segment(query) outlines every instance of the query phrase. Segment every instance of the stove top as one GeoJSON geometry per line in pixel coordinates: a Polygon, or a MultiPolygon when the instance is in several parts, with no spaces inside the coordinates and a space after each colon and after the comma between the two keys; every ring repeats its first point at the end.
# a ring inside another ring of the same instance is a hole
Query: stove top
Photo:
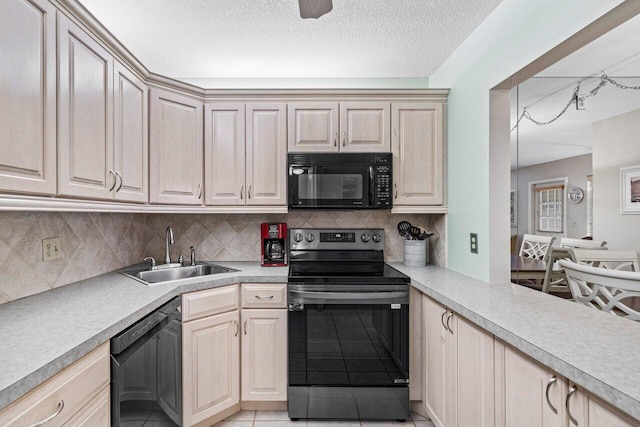
{"type": "Polygon", "coordinates": [[[384,263],[384,229],[290,229],[290,262],[288,283],[333,283],[356,284],[402,284],[409,283],[410,279],[402,273],[384,263]]]}

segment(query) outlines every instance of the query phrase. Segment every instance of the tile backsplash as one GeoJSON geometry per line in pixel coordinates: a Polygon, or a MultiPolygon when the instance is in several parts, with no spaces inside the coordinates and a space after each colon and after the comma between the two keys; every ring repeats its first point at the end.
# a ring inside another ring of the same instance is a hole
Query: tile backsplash
{"type": "Polygon", "coordinates": [[[215,261],[260,261],[260,223],[265,222],[286,222],[289,227],[369,227],[384,228],[387,234],[385,256],[388,261],[402,261],[403,242],[396,230],[397,222],[405,220],[434,232],[434,236],[429,239],[431,264],[446,266],[446,215],[397,215],[382,211],[294,211],[286,214],[124,214],[94,213],[0,212],[0,304],[52,289],[139,262],[147,255],[155,256],[160,264],[164,259],[164,234],[167,226],[171,225],[174,231],[175,245],[171,247],[172,258],[176,259],[181,254],[188,254],[190,245],[196,247],[197,259],[215,261]],[[61,237],[62,259],[46,262],[42,261],[42,238],[61,237]]]}

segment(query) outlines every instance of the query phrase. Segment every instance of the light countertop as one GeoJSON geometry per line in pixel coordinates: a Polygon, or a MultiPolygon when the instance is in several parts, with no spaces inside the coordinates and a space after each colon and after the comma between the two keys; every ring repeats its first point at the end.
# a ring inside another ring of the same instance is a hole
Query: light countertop
{"type": "MultiPolygon", "coordinates": [[[[510,283],[490,284],[438,267],[406,267],[401,263],[390,263],[394,267],[410,276],[414,287],[513,346],[599,397],[640,420],[640,323],[624,319],[510,283]]],[[[256,262],[216,262],[216,264],[236,269],[240,271],[199,278],[185,279],[173,284],[147,286],[116,272],[106,274],[0,306],[0,410],[61,370],[174,297],[186,292],[238,283],[287,281],[288,268],[263,268],[256,262]]]]}

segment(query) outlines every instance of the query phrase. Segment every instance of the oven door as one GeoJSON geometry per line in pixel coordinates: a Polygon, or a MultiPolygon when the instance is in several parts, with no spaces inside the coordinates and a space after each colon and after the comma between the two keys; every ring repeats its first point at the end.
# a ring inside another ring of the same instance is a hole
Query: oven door
{"type": "Polygon", "coordinates": [[[319,163],[311,165],[289,165],[289,207],[294,208],[309,208],[313,207],[326,208],[368,209],[373,207],[374,201],[373,168],[363,163],[319,163]]]}
{"type": "Polygon", "coordinates": [[[289,310],[288,324],[289,378],[289,416],[293,418],[380,419],[407,419],[409,411],[408,386],[409,380],[408,371],[409,285],[380,285],[370,286],[339,284],[289,284],[288,294],[289,310]]]}

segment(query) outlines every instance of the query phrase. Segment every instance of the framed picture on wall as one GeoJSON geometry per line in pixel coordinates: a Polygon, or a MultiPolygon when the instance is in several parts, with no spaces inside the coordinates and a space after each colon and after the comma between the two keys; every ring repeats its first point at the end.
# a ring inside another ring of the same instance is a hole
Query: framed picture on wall
{"type": "Polygon", "coordinates": [[[640,214],[640,165],[638,166],[626,167],[620,169],[621,181],[621,214],[640,214]]]}
{"type": "Polygon", "coordinates": [[[510,225],[513,227],[517,226],[517,194],[516,190],[511,190],[510,195],[510,225]]]}

